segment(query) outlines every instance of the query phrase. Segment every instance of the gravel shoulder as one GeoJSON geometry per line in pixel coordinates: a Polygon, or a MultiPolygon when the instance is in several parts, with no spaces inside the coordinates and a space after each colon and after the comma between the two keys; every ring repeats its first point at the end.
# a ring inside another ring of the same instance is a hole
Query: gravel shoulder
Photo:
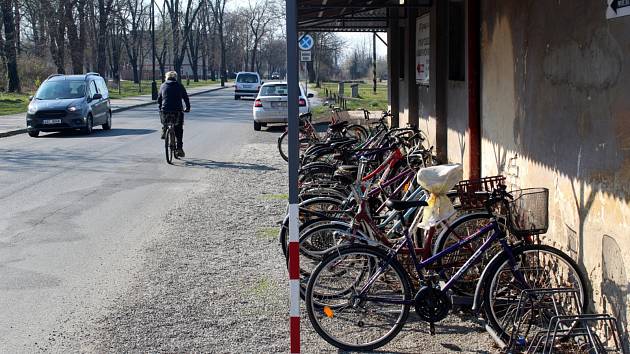
{"type": "MultiPolygon", "coordinates": [[[[288,276],[277,240],[278,224],[286,211],[286,164],[277,155],[274,134],[259,135],[252,143],[242,146],[231,161],[216,161],[208,169],[206,181],[198,185],[198,190],[170,211],[165,219],[159,235],[144,249],[141,265],[130,287],[92,318],[67,331],[51,349],[55,351],[146,353],[152,352],[265,353],[288,352],[288,276]]],[[[452,315],[437,326],[437,336],[430,337],[427,324],[411,320],[399,336],[382,351],[399,353],[495,352],[491,341],[479,325],[471,322],[469,316],[452,315]]],[[[339,352],[319,338],[305,316],[302,321],[303,353],[332,353],[339,352]]]]}

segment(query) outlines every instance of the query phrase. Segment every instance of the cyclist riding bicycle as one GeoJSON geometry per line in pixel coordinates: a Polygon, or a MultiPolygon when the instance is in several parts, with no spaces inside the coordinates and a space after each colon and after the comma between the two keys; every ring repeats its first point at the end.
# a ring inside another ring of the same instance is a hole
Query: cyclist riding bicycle
{"type": "Polygon", "coordinates": [[[177,157],[185,157],[185,154],[183,150],[183,134],[184,112],[190,112],[190,101],[186,89],[177,79],[177,73],[174,71],[168,71],[165,76],[165,82],[161,85],[158,96],[157,101],[160,112],[161,123],[163,124],[161,139],[165,139],[166,125],[165,115],[172,114],[180,115],[175,126],[175,134],[177,139],[176,154],[177,157]],[[182,100],[184,101],[186,108],[184,109],[182,104],[182,100]]]}

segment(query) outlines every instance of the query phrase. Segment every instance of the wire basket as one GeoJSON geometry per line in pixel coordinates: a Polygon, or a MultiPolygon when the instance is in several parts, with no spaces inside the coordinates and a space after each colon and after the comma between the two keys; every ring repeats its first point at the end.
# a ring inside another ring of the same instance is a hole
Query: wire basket
{"type": "Polygon", "coordinates": [[[549,223],[548,208],[548,203],[549,191],[545,188],[529,188],[509,192],[515,198],[509,202],[509,228],[512,234],[522,237],[547,233],[549,223]]]}
{"type": "Polygon", "coordinates": [[[457,193],[460,204],[460,208],[463,210],[472,210],[485,208],[485,203],[490,195],[476,193],[482,191],[491,192],[499,185],[505,185],[506,176],[498,175],[478,179],[464,180],[459,182],[456,186],[457,193]]]}

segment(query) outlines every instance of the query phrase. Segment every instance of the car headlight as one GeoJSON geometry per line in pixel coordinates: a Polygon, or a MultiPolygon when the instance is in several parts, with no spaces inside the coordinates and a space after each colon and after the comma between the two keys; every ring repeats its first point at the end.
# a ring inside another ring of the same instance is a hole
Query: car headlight
{"type": "Polygon", "coordinates": [[[27,111],[28,114],[35,114],[37,111],[36,107],[32,105],[29,105],[27,111]]]}
{"type": "Polygon", "coordinates": [[[68,111],[70,112],[74,112],[77,111],[77,107],[73,106],[69,106],[71,107],[68,107],[68,111]]]}

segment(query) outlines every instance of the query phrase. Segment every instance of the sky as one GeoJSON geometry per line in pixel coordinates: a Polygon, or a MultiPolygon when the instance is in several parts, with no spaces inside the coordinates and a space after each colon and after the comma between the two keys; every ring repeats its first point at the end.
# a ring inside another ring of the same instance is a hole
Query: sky
{"type": "MultiPolygon", "coordinates": [[[[367,47],[371,49],[372,45],[372,33],[339,33],[339,36],[347,41],[348,45],[346,51],[349,52],[354,46],[360,46],[364,42],[366,43],[367,47]]],[[[377,37],[377,57],[386,56],[387,52],[387,48],[377,37]]],[[[387,33],[379,33],[379,35],[383,40],[387,42],[387,33]]]]}

